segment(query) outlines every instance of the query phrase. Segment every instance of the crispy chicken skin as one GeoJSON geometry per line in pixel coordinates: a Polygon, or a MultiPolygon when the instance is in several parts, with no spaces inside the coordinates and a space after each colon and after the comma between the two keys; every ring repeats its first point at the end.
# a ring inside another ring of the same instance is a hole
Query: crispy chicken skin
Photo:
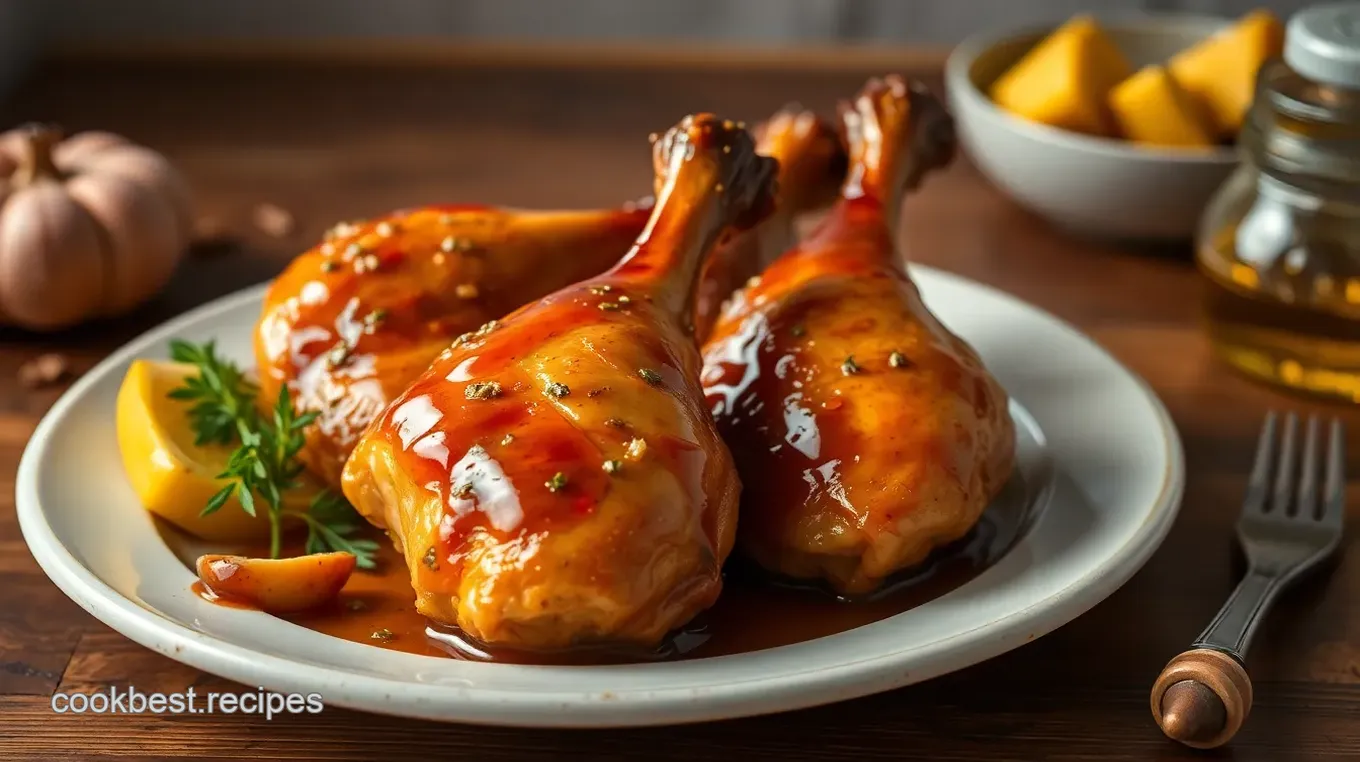
{"type": "MultiPolygon", "coordinates": [[[[454,338],[564,286],[598,274],[616,263],[629,249],[650,217],[650,204],[613,210],[540,212],[469,206],[419,208],[356,224],[339,224],[322,243],[298,257],[270,288],[255,336],[255,351],[262,382],[262,401],[271,405],[286,383],[301,409],[319,412],[302,454],[310,470],[336,486],[345,461],[362,431],[454,338]]],[[[731,236],[708,260],[694,320],[705,333],[722,301],[785,248],[793,214],[829,204],[844,173],[844,153],[834,129],[811,114],[790,108],[780,111],[759,128],[758,151],[781,161],[779,213],[755,229],[731,236]]]]}
{"type": "Polygon", "coordinates": [[[272,403],[285,382],[301,409],[319,412],[301,455],[311,471],[336,486],[345,461],[362,431],[456,337],[568,283],[600,273],[626,252],[649,215],[649,209],[628,207],[616,210],[545,212],[462,206],[421,208],[358,224],[340,224],[328,234],[328,240],[297,258],[269,289],[254,339],[263,400],[272,403]]]}
{"type": "Polygon", "coordinates": [[[935,548],[965,535],[1014,468],[1014,431],[1005,394],[968,345],[945,328],[927,310],[894,247],[897,214],[905,191],[953,157],[953,124],[936,99],[895,77],[871,81],[843,115],[852,163],[839,200],[822,225],[799,246],[782,255],[755,283],[735,296],[704,347],[703,385],[720,429],[736,460],[744,489],[738,548],[771,571],[798,578],[820,579],[847,596],[871,592],[894,572],[919,563],[935,548]]]}
{"type": "Polygon", "coordinates": [[[661,184],[651,216],[628,255],[609,272],[557,292],[461,338],[396,398],[360,440],[343,472],[343,492],[367,519],[387,528],[406,558],[420,611],[436,622],[455,625],[483,645],[549,651],[592,644],[652,646],[716,600],[721,588],[721,567],[734,542],[739,483],[729,454],[718,435],[699,386],[700,355],[687,326],[700,265],[727,227],[747,227],[769,212],[776,162],[757,155],[749,132],[709,115],[688,117],[654,145],[654,158],[661,184]]]}

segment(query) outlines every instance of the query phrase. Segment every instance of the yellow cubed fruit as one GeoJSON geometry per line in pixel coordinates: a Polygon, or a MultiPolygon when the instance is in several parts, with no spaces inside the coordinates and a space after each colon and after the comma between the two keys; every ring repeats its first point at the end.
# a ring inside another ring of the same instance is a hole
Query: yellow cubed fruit
{"type": "Polygon", "coordinates": [[[1150,145],[1194,147],[1212,146],[1215,142],[1211,128],[1191,97],[1184,92],[1162,66],[1147,66],[1119,85],[1110,93],[1109,106],[1122,134],[1131,141],[1150,145]]]}
{"type": "Polygon", "coordinates": [[[1277,18],[1267,10],[1257,10],[1245,16],[1231,27],[1173,57],[1167,65],[1176,82],[1191,95],[1212,121],[1215,137],[1230,138],[1235,136],[1253,99],[1257,72],[1265,61],[1280,54],[1283,46],[1283,29],[1277,18]]]}
{"type": "MultiPolygon", "coordinates": [[[[127,478],[146,509],[187,532],[207,540],[238,541],[267,538],[271,530],[263,500],[257,501],[257,517],[248,516],[235,496],[212,515],[199,516],[209,499],[227,483],[216,476],[225,470],[232,448],[220,445],[198,445],[187,417],[188,404],[167,395],[195,370],[191,365],[138,359],[132,363],[119,390],[116,406],[116,433],[127,478]]],[[[288,507],[304,509],[316,490],[315,486],[291,491],[284,497],[288,507]]]]}
{"type": "Polygon", "coordinates": [[[1124,56],[1090,16],[1079,14],[1039,43],[995,82],[990,91],[991,98],[1002,108],[1022,118],[1060,128],[1094,135],[1109,136],[1116,132],[1105,104],[1109,91],[1129,74],[1130,66],[1124,56]]]}

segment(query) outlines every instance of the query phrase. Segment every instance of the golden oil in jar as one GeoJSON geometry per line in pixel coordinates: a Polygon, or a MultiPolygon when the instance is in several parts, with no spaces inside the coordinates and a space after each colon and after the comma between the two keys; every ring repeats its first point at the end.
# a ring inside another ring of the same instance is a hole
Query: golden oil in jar
{"type": "Polygon", "coordinates": [[[1201,244],[1198,256],[1204,277],[1204,305],[1209,337],[1220,357],[1242,372],[1260,380],[1311,393],[1360,401],[1360,240],[1323,249],[1315,242],[1308,249],[1296,248],[1287,251],[1273,267],[1259,269],[1239,261],[1233,240],[1238,228],[1230,228],[1201,244]]]}
{"type": "Polygon", "coordinates": [[[1208,335],[1218,355],[1233,367],[1254,378],[1304,392],[1360,402],[1360,35],[1360,2],[1309,9],[1291,19],[1286,36],[1285,61],[1268,64],[1260,73],[1255,102],[1239,138],[1243,164],[1220,190],[1204,214],[1197,246],[1197,261],[1204,278],[1204,303],[1208,335]]]}

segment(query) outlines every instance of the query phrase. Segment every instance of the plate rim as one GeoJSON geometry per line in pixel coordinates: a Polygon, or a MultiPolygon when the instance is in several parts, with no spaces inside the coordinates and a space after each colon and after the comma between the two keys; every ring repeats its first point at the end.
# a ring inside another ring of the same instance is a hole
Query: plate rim
{"type": "Polygon", "coordinates": [[[114,350],[77,380],[47,411],[25,445],[16,476],[16,511],[24,541],[45,575],[65,594],[95,618],[143,646],[201,670],[239,682],[285,692],[321,692],[327,704],[381,714],[490,725],[530,727],[634,727],[736,718],[811,707],[863,696],[934,678],[996,657],[1071,622],[1108,597],[1132,577],[1160,547],[1179,514],[1185,484],[1183,447],[1171,416],[1151,386],[1086,334],[1044,309],[990,285],[937,268],[912,263],[910,270],[980,291],[1013,307],[1034,312],[1111,364],[1132,382],[1157,418],[1166,465],[1161,484],[1140,525],[1094,567],[1047,596],[965,631],[967,635],[986,630],[991,641],[971,642],[964,648],[950,648],[948,637],[914,646],[911,651],[931,666],[909,672],[882,669],[898,653],[878,654],[788,676],[765,676],[725,683],[711,690],[682,687],[627,689],[583,697],[581,691],[540,692],[539,706],[521,711],[499,711],[524,702],[525,692],[481,684],[475,688],[399,681],[376,675],[352,673],[263,652],[194,629],[140,605],[107,584],[73,555],[44,515],[38,490],[40,455],[55,428],[110,369],[143,355],[134,349],[262,296],[268,281],[220,297],[148,329],[114,350]],[[481,703],[452,718],[435,695],[471,691],[481,703]],[[376,693],[390,699],[385,703],[363,698],[376,693]],[[400,701],[392,700],[397,689],[412,694],[400,701]],[[546,705],[559,704],[555,713],[546,705]]]}

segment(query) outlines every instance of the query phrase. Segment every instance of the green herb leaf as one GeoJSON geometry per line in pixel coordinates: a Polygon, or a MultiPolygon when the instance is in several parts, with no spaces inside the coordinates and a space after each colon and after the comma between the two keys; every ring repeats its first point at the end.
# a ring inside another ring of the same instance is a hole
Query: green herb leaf
{"type": "Polygon", "coordinates": [[[260,391],[235,364],[219,356],[212,341],[200,345],[172,339],[169,352],[175,361],[194,365],[197,373],[186,378],[183,385],[168,392],[171,398],[192,403],[187,413],[197,444],[237,445],[219,478],[229,482],[211,497],[200,515],[218,512],[234,494],[247,514],[254,517],[263,506],[271,525],[271,557],[279,557],[282,520],[285,515],[301,518],[308,527],[307,553],[342,551],[354,554],[359,568],[374,569],[378,543],[370,539],[354,536],[364,524],[344,497],[328,491],[317,493],[306,512],[284,509],[286,492],[299,488],[304,468],[298,457],[306,442],[305,429],[315,421],[317,412],[296,413],[288,388],[283,386],[272,410],[263,417],[254,403],[260,391]]]}
{"type": "Polygon", "coordinates": [[[235,488],[235,484],[228,484],[211,497],[203,510],[201,511],[200,516],[206,516],[216,512],[229,500],[235,488]]]}
{"type": "Polygon", "coordinates": [[[253,517],[257,516],[254,497],[252,490],[244,479],[238,482],[237,495],[244,511],[249,515],[253,517]]]}
{"type": "Polygon", "coordinates": [[[362,521],[350,504],[341,496],[329,491],[322,491],[313,498],[306,514],[298,514],[308,525],[309,533],[306,546],[309,553],[334,551],[349,552],[355,556],[357,566],[362,569],[373,569],[376,565],[375,556],[379,549],[378,543],[368,538],[352,538],[348,536],[358,531],[362,521]]]}
{"type": "MultiPolygon", "coordinates": [[[[376,555],[380,547],[376,541],[366,538],[353,538],[347,537],[333,526],[326,524],[314,517],[309,513],[294,513],[306,522],[309,531],[306,546],[309,553],[336,551],[341,552],[348,552],[355,556],[357,567],[361,569],[372,569],[376,567],[376,555]]],[[[354,525],[348,527],[353,530],[354,525]]]]}
{"type": "Polygon", "coordinates": [[[197,375],[188,377],[183,385],[172,390],[168,395],[174,399],[194,403],[189,410],[190,423],[195,433],[195,444],[199,446],[212,443],[228,445],[238,440],[236,421],[243,416],[253,415],[254,400],[258,393],[258,388],[247,380],[236,365],[217,356],[213,341],[198,345],[180,340],[172,340],[170,344],[171,356],[175,361],[196,366],[197,375]]]}

